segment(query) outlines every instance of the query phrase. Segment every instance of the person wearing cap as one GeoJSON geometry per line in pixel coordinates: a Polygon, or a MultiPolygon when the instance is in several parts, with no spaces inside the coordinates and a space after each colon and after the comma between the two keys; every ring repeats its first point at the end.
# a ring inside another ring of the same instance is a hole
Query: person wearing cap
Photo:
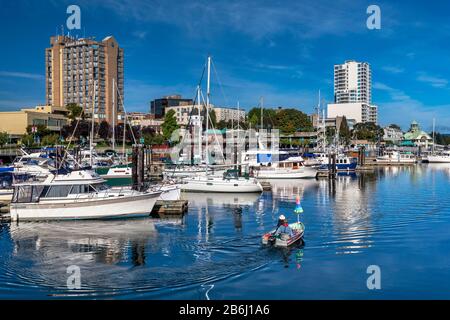
{"type": "Polygon", "coordinates": [[[275,230],[275,235],[286,234],[290,236],[291,238],[294,234],[292,228],[290,228],[287,220],[285,216],[284,215],[280,215],[279,218],[276,231],[275,230]]]}

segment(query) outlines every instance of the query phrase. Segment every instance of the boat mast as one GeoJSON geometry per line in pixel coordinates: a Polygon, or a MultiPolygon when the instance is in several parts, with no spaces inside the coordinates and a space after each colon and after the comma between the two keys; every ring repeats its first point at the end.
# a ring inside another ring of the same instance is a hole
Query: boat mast
{"type": "Polygon", "coordinates": [[[94,130],[95,118],[94,116],[95,112],[96,96],[97,80],[94,81],[93,98],[92,108],[91,119],[91,123],[90,142],[90,165],[92,168],[93,164],[93,150],[94,130]]]}
{"type": "Polygon", "coordinates": [[[240,104],[238,100],[237,105],[237,130],[239,130],[240,126],[240,104]]]}
{"type": "Polygon", "coordinates": [[[261,112],[260,116],[261,120],[260,118],[261,123],[260,121],[261,125],[260,130],[264,129],[263,128],[263,97],[261,97],[260,100],[260,105],[261,111],[259,112],[261,112]]]}
{"type": "Polygon", "coordinates": [[[199,120],[198,118],[199,135],[198,139],[199,155],[199,161],[201,165],[202,153],[202,130],[201,111],[201,100],[200,85],[198,85],[197,88],[197,102],[198,112],[199,120]]]}
{"type": "Polygon", "coordinates": [[[112,125],[112,147],[115,152],[115,130],[116,116],[115,97],[116,94],[115,89],[115,78],[113,78],[112,81],[112,103],[113,114],[112,125]]]}
{"type": "Polygon", "coordinates": [[[207,167],[209,164],[209,158],[208,145],[208,141],[209,117],[210,97],[210,74],[211,60],[211,56],[208,56],[207,69],[207,88],[206,107],[206,142],[205,146],[206,156],[206,161],[207,167]]]}
{"type": "Polygon", "coordinates": [[[433,118],[433,140],[432,153],[434,156],[435,152],[435,118],[433,118]]]}

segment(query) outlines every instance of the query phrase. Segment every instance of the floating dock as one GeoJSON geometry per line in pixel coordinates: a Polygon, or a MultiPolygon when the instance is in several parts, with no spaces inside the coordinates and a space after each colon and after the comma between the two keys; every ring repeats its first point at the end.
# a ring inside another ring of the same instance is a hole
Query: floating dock
{"type": "Polygon", "coordinates": [[[162,218],[167,217],[182,216],[187,212],[188,208],[188,202],[187,200],[183,200],[169,201],[158,200],[154,206],[154,207],[151,214],[153,217],[157,217],[162,218]]]}
{"type": "Polygon", "coordinates": [[[270,182],[264,181],[260,181],[261,186],[263,187],[263,191],[271,191],[272,189],[272,184],[271,186],[270,182]]]}

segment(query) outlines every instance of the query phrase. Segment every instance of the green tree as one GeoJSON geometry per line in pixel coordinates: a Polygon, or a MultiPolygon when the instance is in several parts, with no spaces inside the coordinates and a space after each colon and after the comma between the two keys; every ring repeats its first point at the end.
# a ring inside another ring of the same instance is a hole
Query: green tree
{"type": "Polygon", "coordinates": [[[46,125],[40,124],[36,125],[28,125],[26,129],[28,134],[38,135],[41,138],[52,133],[51,130],[48,129],[46,125]],[[32,130],[33,126],[37,128],[37,132],[33,133],[32,130]]]}
{"type": "Polygon", "coordinates": [[[9,141],[9,134],[6,132],[0,132],[0,146],[2,147],[8,143],[9,141]]]}
{"type": "Polygon", "coordinates": [[[34,146],[34,136],[30,134],[25,134],[27,135],[22,136],[21,141],[22,144],[26,147],[30,147],[34,146]]]}
{"type": "Polygon", "coordinates": [[[313,131],[313,127],[311,122],[308,116],[304,113],[296,109],[290,109],[283,109],[279,110],[276,114],[276,120],[275,122],[277,129],[278,127],[283,134],[292,134],[296,132],[308,132],[313,131]]]}
{"type": "Polygon", "coordinates": [[[75,103],[68,103],[66,107],[69,112],[68,117],[71,121],[75,120],[83,114],[83,108],[77,104],[75,103]]]}
{"type": "MultiPolygon", "coordinates": [[[[276,128],[276,117],[277,111],[273,109],[263,108],[262,112],[263,114],[263,124],[264,128],[276,128]]],[[[259,107],[253,107],[248,113],[248,118],[252,128],[260,128],[261,126],[261,108],[259,107]]]]}
{"type": "Polygon", "coordinates": [[[354,138],[360,140],[367,140],[369,141],[376,142],[380,140],[384,133],[383,129],[374,123],[370,122],[366,123],[359,123],[354,126],[353,135],[354,138]]]}
{"type": "Polygon", "coordinates": [[[42,138],[41,143],[42,146],[54,146],[58,144],[59,142],[59,135],[57,134],[50,134],[52,135],[47,135],[42,138]]]}
{"type": "Polygon", "coordinates": [[[350,142],[351,138],[351,132],[348,126],[347,120],[345,116],[342,119],[339,130],[339,136],[342,144],[344,144],[344,146],[348,146],[350,142]]]}
{"type": "Polygon", "coordinates": [[[143,133],[144,140],[146,145],[160,145],[165,143],[166,141],[165,137],[163,135],[157,134],[153,134],[145,133],[144,135],[143,133]]]}
{"type": "Polygon", "coordinates": [[[101,139],[106,140],[111,136],[111,128],[108,122],[104,120],[99,124],[98,134],[101,139]]]}
{"type": "Polygon", "coordinates": [[[176,119],[174,110],[170,110],[166,113],[163,124],[161,126],[163,133],[163,135],[166,140],[170,139],[171,136],[173,132],[179,128],[179,126],[176,119]]]}

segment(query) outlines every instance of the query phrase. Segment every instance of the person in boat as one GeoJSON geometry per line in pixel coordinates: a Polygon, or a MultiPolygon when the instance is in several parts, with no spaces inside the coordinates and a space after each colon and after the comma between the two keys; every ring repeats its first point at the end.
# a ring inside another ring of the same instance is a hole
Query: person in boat
{"type": "Polygon", "coordinates": [[[274,235],[286,234],[291,237],[294,236],[294,233],[291,227],[289,227],[288,221],[284,215],[280,215],[279,218],[276,231],[275,231],[274,235]]]}

